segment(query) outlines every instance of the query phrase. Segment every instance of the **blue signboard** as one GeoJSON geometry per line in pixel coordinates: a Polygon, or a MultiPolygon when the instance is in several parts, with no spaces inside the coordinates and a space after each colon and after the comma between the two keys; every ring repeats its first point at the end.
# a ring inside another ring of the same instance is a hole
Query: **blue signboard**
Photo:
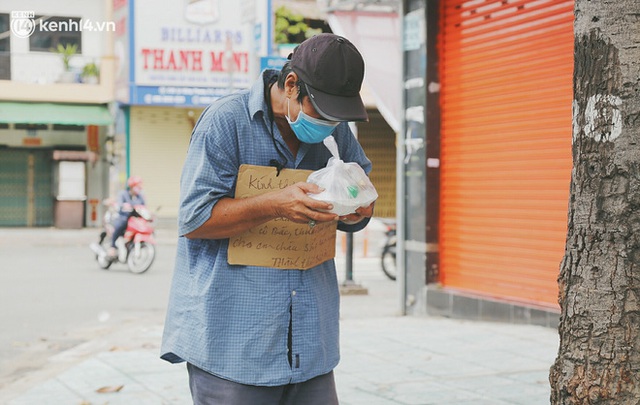
{"type": "Polygon", "coordinates": [[[260,70],[269,69],[273,69],[280,70],[285,63],[286,63],[288,59],[283,57],[275,56],[269,56],[265,57],[261,57],[260,62],[260,70]]]}
{"type": "Polygon", "coordinates": [[[170,86],[132,86],[131,90],[130,105],[178,106],[189,107],[203,107],[207,106],[217,99],[230,93],[230,88],[210,87],[192,87],[170,86]]]}

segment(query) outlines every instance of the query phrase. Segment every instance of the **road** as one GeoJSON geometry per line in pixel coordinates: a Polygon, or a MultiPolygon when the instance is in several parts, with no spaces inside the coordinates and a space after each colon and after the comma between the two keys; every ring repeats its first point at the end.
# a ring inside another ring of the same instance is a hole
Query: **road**
{"type": "MultiPolygon", "coordinates": [[[[97,336],[109,334],[120,327],[134,323],[155,325],[163,323],[175,258],[176,229],[157,229],[156,234],[158,242],[156,260],[148,272],[138,275],[129,272],[124,264],[114,264],[108,271],[99,268],[88,245],[97,239],[99,231],[95,229],[67,230],[48,228],[0,228],[0,343],[0,388],[40,368],[56,354],[91,340],[97,336]]],[[[398,309],[395,283],[385,278],[381,270],[376,252],[382,239],[382,230],[370,225],[368,258],[362,257],[362,239],[367,233],[356,234],[354,261],[354,277],[357,282],[364,282],[376,298],[346,295],[342,299],[341,318],[348,319],[397,314],[398,309]],[[358,304],[367,301],[368,311],[358,310],[358,304]]],[[[341,251],[342,240],[338,239],[337,265],[339,281],[344,281],[344,256],[341,251]]]]}
{"type": "Polygon", "coordinates": [[[90,339],[97,334],[144,317],[152,317],[161,322],[166,308],[175,255],[175,230],[158,230],[158,246],[156,260],[149,271],[141,275],[130,273],[124,264],[114,264],[110,270],[100,270],[88,245],[97,238],[98,231],[94,229],[70,230],[47,229],[1,228],[0,233],[0,316],[0,387],[28,372],[38,368],[52,355],[90,339]]]}

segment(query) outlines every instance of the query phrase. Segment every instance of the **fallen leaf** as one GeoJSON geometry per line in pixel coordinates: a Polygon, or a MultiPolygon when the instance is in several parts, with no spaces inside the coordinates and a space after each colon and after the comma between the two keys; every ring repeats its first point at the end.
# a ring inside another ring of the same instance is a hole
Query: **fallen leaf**
{"type": "Polygon", "coordinates": [[[97,393],[110,393],[119,392],[124,386],[125,385],[120,385],[118,386],[108,386],[102,387],[96,390],[97,393]]]}
{"type": "Polygon", "coordinates": [[[11,344],[13,347],[26,347],[30,346],[29,343],[21,341],[15,341],[11,342],[11,344]]]}

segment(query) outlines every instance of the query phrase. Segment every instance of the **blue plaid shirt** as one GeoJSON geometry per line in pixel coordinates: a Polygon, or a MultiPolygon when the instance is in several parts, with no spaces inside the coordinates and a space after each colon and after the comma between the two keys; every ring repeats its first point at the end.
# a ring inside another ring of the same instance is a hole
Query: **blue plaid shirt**
{"type": "MultiPolygon", "coordinates": [[[[192,240],[179,236],[176,261],[160,357],[171,362],[186,361],[212,374],[228,380],[250,385],[271,386],[302,382],[332,371],[339,362],[339,292],[334,260],[330,260],[308,270],[285,270],[263,267],[229,265],[227,259],[228,239],[213,240],[197,239],[192,240]],[[291,365],[288,358],[288,340],[291,319],[291,365]]],[[[184,235],[198,228],[209,218],[213,205],[223,197],[233,197],[240,164],[269,166],[272,159],[280,160],[288,168],[316,170],[325,166],[331,154],[323,144],[301,144],[295,159],[274,124],[270,121],[264,96],[265,85],[278,71],[265,70],[251,89],[223,97],[204,111],[194,129],[181,180],[181,201],[179,213],[179,235],[184,235]]],[[[368,174],[371,164],[346,123],[341,123],[334,132],[342,161],[359,163],[368,174]]],[[[358,231],[366,225],[367,220],[352,226],[339,223],[339,230],[358,231]]]]}

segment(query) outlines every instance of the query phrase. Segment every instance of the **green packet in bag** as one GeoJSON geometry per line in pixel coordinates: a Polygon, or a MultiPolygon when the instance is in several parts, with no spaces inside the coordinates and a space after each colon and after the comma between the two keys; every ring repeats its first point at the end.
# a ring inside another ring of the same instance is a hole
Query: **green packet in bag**
{"type": "Polygon", "coordinates": [[[333,209],[329,212],[342,216],[354,213],[358,207],[367,207],[378,198],[378,193],[363,169],[355,162],[346,163],[340,159],[337,145],[333,136],[328,136],[323,142],[332,155],[325,168],[312,172],[306,181],[316,184],[324,189],[321,193],[308,195],[313,198],[333,204],[333,209]]]}

